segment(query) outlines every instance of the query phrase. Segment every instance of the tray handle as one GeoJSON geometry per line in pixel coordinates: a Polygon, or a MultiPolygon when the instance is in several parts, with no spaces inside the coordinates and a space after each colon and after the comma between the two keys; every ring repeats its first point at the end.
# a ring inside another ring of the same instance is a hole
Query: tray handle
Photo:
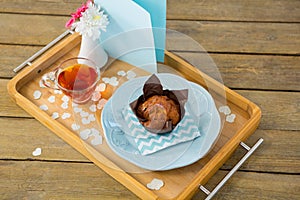
{"type": "Polygon", "coordinates": [[[69,29],[67,30],[52,41],[49,43],[44,47],[29,58],[13,70],[16,74],[18,72],[26,66],[26,65],[31,66],[33,61],[39,56],[49,49],[69,34],[73,34],[74,33],[73,30],[69,30],[69,29]]]}
{"type": "Polygon", "coordinates": [[[251,148],[243,142],[240,142],[240,145],[248,151],[240,160],[230,171],[220,182],[211,192],[202,185],[199,186],[199,189],[204,192],[207,196],[204,200],[208,200],[212,198],[223,186],[232,176],[241,166],[254,152],[261,144],[263,142],[263,138],[260,138],[251,148]]]}

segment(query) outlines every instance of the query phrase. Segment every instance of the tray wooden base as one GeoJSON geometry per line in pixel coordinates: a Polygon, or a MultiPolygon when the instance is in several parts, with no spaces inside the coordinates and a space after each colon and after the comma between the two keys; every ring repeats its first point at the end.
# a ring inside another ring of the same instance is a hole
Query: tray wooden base
{"type": "MultiPolygon", "coordinates": [[[[54,69],[61,61],[71,57],[77,57],[81,39],[79,35],[75,34],[69,36],[49,50],[36,60],[32,65],[23,70],[10,81],[8,85],[8,91],[13,100],[21,107],[33,116],[43,124],[93,162],[112,177],[121,183],[138,196],[144,199],[184,199],[191,198],[198,188],[199,184],[204,185],[214,173],[221,167],[234,151],[241,141],[246,140],[254,131],[258,126],[261,116],[260,110],[256,105],[200,71],[175,55],[167,51],[165,53],[165,62],[157,65],[159,72],[164,72],[175,73],[184,77],[189,80],[199,84],[208,89],[215,101],[217,107],[222,106],[225,102],[231,109],[232,113],[236,114],[236,118],[234,123],[228,123],[223,120],[225,116],[221,113],[222,125],[220,136],[211,151],[203,158],[194,164],[174,170],[151,172],[140,169],[117,156],[108,146],[104,140],[103,145],[93,146],[88,143],[81,140],[79,134],[70,128],[75,118],[71,118],[64,120],[61,118],[55,120],[51,118],[51,113],[55,112],[66,112],[73,113],[71,105],[67,110],[60,107],[62,100],[58,99],[55,104],[49,105],[49,110],[43,112],[39,107],[40,105],[50,103],[46,100],[49,96],[54,95],[53,91],[44,89],[43,96],[38,100],[34,100],[33,93],[36,90],[41,90],[39,83],[42,75],[54,69]],[[145,186],[154,178],[158,178],[164,181],[165,185],[159,190],[150,190],[145,186]],[[138,173],[129,173],[133,169],[138,173]]],[[[117,61],[110,60],[108,69],[103,72],[102,76],[110,77],[117,76],[118,70],[134,70],[137,75],[147,75],[148,73],[135,67],[121,61],[117,61]]],[[[102,96],[109,99],[116,87],[111,86],[102,96]]],[[[100,116],[99,111],[95,115],[100,116]]]]}

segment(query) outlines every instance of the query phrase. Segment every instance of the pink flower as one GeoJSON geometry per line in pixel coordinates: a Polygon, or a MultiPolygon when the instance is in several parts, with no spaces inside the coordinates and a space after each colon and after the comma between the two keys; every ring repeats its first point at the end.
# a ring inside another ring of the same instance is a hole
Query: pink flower
{"type": "Polygon", "coordinates": [[[76,20],[76,19],[72,17],[65,25],[66,28],[70,28],[72,25],[76,20]]]}
{"type": "Polygon", "coordinates": [[[88,7],[87,6],[83,4],[80,8],[78,8],[75,14],[76,14],[80,15],[82,12],[86,12],[85,11],[88,7]]]}
{"type": "Polygon", "coordinates": [[[87,10],[90,3],[92,3],[92,1],[90,0],[88,0],[85,5],[83,2],[82,6],[77,9],[76,12],[71,14],[71,18],[65,25],[66,28],[70,28],[75,21],[81,17],[82,17],[82,13],[83,13],[87,10]]]}
{"type": "Polygon", "coordinates": [[[82,15],[82,13],[80,12],[75,12],[77,13],[73,13],[71,14],[72,18],[77,19],[79,19],[82,15]]]}
{"type": "Polygon", "coordinates": [[[78,8],[75,14],[78,15],[80,15],[81,18],[82,14],[80,14],[84,12],[88,9],[88,5],[93,1],[89,0],[85,3],[87,4],[82,4],[82,6],[78,8]]]}

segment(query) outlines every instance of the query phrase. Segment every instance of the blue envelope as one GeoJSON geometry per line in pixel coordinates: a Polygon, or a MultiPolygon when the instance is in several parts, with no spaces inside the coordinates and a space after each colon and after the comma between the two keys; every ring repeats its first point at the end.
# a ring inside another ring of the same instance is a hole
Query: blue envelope
{"type": "MultiPolygon", "coordinates": [[[[148,12],[143,8],[133,1],[131,0],[94,0],[95,3],[101,6],[101,7],[108,15],[110,23],[107,27],[107,31],[101,33],[101,43],[104,49],[108,52],[110,56],[124,61],[153,73],[157,73],[157,68],[156,61],[163,61],[164,56],[165,34],[165,29],[152,29],[152,21],[159,27],[165,26],[165,17],[161,18],[159,24],[155,18],[159,16],[151,17],[149,12],[154,13],[155,4],[148,0],[144,2],[136,0],[137,2],[142,4],[143,7],[147,8],[148,12]],[[158,36],[154,42],[154,34],[158,36]],[[147,6],[146,2],[150,2],[150,7],[147,6]],[[164,20],[164,23],[160,22],[164,20]],[[157,50],[157,55],[155,51],[155,50],[157,50]],[[157,56],[158,60],[155,60],[157,56]]],[[[163,15],[162,10],[160,15],[163,15]]]]}

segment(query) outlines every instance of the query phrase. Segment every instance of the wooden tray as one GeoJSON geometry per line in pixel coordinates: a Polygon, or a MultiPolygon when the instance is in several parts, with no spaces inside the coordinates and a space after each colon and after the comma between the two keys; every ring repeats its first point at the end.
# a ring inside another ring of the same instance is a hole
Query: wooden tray
{"type": "MultiPolygon", "coordinates": [[[[254,132],[258,125],[261,117],[261,111],[256,105],[213,79],[170,52],[166,51],[164,64],[159,64],[159,71],[174,73],[179,74],[189,80],[199,84],[206,88],[209,84],[209,91],[213,97],[217,107],[223,105],[222,96],[225,90],[227,104],[236,116],[235,123],[230,123],[224,122],[224,115],[220,113],[222,120],[222,126],[220,135],[214,146],[208,154],[197,162],[191,165],[173,170],[137,173],[131,173],[123,168],[127,162],[117,156],[107,145],[104,140],[100,152],[94,147],[86,143],[81,140],[79,134],[71,129],[72,118],[64,120],[60,118],[55,120],[51,118],[51,112],[55,111],[60,112],[66,112],[57,104],[49,107],[49,111],[42,111],[39,106],[47,102],[47,98],[54,92],[45,88],[42,98],[38,100],[33,99],[33,92],[38,89],[40,90],[39,82],[43,74],[52,70],[63,60],[78,55],[81,38],[78,34],[74,34],[67,37],[47,51],[31,64],[32,66],[25,68],[10,81],[8,85],[8,91],[10,95],[17,104],[90,160],[115,179],[125,186],[139,197],[145,199],[184,199],[191,198],[195,193],[200,185],[204,185],[225,162],[239,145],[241,141],[245,140],[254,132]],[[159,190],[150,190],[145,186],[154,178],[158,178],[164,181],[165,185],[159,190]]],[[[138,74],[146,75],[147,73],[119,60],[111,62],[109,67],[102,75],[108,77],[115,76],[120,69],[124,70],[135,69],[138,74]]],[[[111,88],[111,92],[105,98],[109,98],[115,88],[111,88]]],[[[72,112],[70,106],[66,111],[72,112]]],[[[60,103],[60,99],[56,103],[60,103]]]]}

